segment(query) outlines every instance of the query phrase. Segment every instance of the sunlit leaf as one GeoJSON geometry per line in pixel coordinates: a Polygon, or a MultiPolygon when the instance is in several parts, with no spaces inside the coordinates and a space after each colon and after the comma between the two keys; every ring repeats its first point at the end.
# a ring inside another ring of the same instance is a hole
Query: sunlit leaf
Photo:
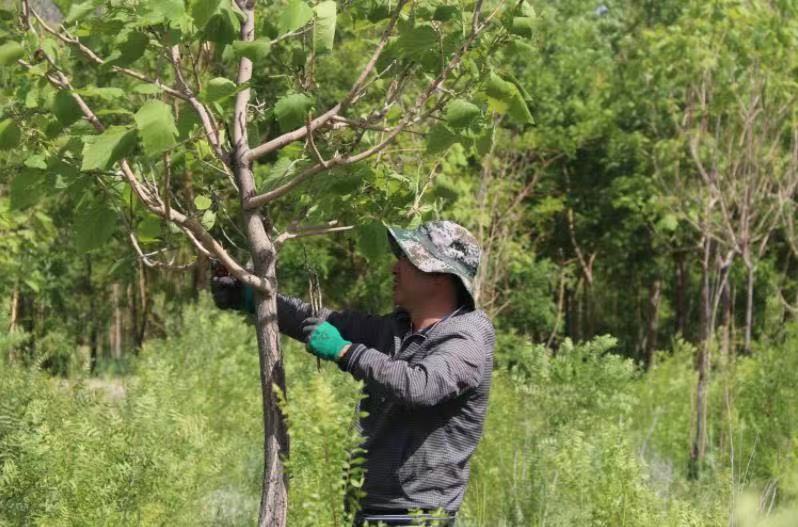
{"type": "Polygon", "coordinates": [[[193,20],[198,29],[204,29],[207,23],[216,12],[222,0],[192,0],[190,3],[190,12],[193,20]]]}
{"type": "Polygon", "coordinates": [[[455,129],[468,127],[481,117],[481,111],[477,106],[470,102],[463,99],[454,99],[446,106],[446,119],[448,124],[455,129]]]}
{"type": "Polygon", "coordinates": [[[209,209],[212,203],[211,199],[203,195],[195,196],[194,203],[197,210],[204,210],[209,209]]]}
{"type": "Polygon", "coordinates": [[[275,106],[274,112],[277,120],[280,126],[281,130],[286,131],[300,127],[305,123],[306,116],[312,105],[312,99],[308,96],[304,94],[290,94],[279,99],[275,106]]]}
{"type": "Polygon", "coordinates": [[[141,107],[134,117],[138,131],[145,153],[150,156],[155,156],[175,146],[178,133],[170,105],[158,100],[150,100],[141,107]]]}
{"type": "Polygon", "coordinates": [[[237,58],[245,57],[254,62],[260,61],[268,56],[272,45],[268,39],[259,39],[252,41],[235,41],[232,43],[233,55],[237,58]]]}
{"type": "Polygon", "coordinates": [[[294,31],[306,25],[313,17],[314,11],[304,0],[291,0],[287,6],[281,11],[278,21],[278,29],[282,34],[294,31]]]}
{"type": "Polygon", "coordinates": [[[511,82],[504,80],[494,73],[491,73],[485,87],[485,92],[488,97],[491,108],[499,114],[506,114],[513,121],[518,124],[524,124],[533,122],[532,116],[522,95],[516,85],[511,82]]]}
{"type": "Polygon", "coordinates": [[[327,0],[322,2],[315,6],[316,19],[314,25],[313,41],[316,52],[327,52],[333,49],[336,28],[337,10],[337,5],[335,1],[331,0],[327,0]]]}
{"type": "Polygon", "coordinates": [[[110,167],[115,162],[129,154],[135,147],[137,143],[136,130],[121,126],[111,126],[100,135],[84,137],[83,161],[81,167],[81,171],[104,170],[110,167]]]}
{"type": "Polygon", "coordinates": [[[24,56],[24,50],[17,42],[9,41],[0,46],[0,65],[7,66],[14,64],[16,61],[24,56]]]}
{"type": "Polygon", "coordinates": [[[229,79],[222,77],[218,77],[208,81],[202,91],[199,97],[206,102],[214,102],[219,101],[236,93],[237,87],[235,83],[229,79]]]}

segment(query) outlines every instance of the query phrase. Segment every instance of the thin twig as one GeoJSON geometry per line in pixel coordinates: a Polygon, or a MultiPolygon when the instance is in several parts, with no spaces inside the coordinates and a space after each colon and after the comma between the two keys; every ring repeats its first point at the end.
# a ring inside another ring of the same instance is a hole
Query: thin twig
{"type": "Polygon", "coordinates": [[[279,247],[287,240],[292,239],[327,234],[335,232],[341,232],[351,230],[355,227],[353,226],[337,226],[337,220],[334,220],[324,225],[303,227],[289,228],[275,239],[275,246],[279,247]]]}
{"type": "MultiPolygon", "coordinates": [[[[64,30],[58,32],[46,23],[38,14],[35,10],[31,9],[30,11],[44,30],[65,43],[76,48],[87,58],[92,62],[98,65],[103,65],[107,62],[100,57],[92,50],[83,44],[78,38],[71,35],[64,30]]],[[[151,79],[144,74],[134,69],[112,65],[111,67],[112,71],[117,72],[156,86],[168,94],[179,99],[187,100],[186,96],[180,92],[156,79],[151,79]]]]}
{"type": "MultiPolygon", "coordinates": [[[[129,234],[129,238],[133,247],[139,258],[147,267],[154,268],[160,268],[179,271],[187,270],[196,266],[197,261],[185,264],[176,265],[172,262],[165,262],[158,260],[153,260],[149,257],[152,253],[148,254],[144,254],[135,235],[132,231],[129,234]]],[[[163,249],[157,252],[161,252],[166,249],[163,249]]]]}

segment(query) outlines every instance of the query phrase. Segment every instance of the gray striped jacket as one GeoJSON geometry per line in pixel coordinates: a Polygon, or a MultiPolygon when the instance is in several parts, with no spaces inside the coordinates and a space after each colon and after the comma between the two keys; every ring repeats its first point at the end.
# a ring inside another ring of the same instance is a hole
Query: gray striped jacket
{"type": "MultiPolygon", "coordinates": [[[[366,453],[364,490],[368,493],[360,505],[365,509],[444,509],[451,512],[457,511],[461,505],[469,475],[469,461],[481,436],[488,402],[495,340],[494,327],[482,310],[461,311],[435,325],[426,332],[411,332],[409,315],[402,309],[381,317],[346,311],[336,312],[325,310],[320,315],[336,327],[353,344],[338,366],[364,382],[364,398],[360,406],[368,415],[360,420],[366,453]]],[[[280,296],[278,300],[278,320],[281,332],[301,341],[301,322],[311,314],[310,306],[298,299],[280,296]]]]}

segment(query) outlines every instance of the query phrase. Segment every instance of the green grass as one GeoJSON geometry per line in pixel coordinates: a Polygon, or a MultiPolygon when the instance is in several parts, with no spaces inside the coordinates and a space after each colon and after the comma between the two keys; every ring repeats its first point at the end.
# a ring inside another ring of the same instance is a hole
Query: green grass
{"type": "MultiPolygon", "coordinates": [[[[796,392],[790,372],[795,372],[797,339],[738,362],[733,387],[718,375],[713,386],[711,452],[701,480],[692,482],[685,477],[694,378],[689,349],[678,349],[644,377],[629,362],[609,353],[615,341],[604,337],[582,345],[563,344],[555,356],[508,334],[499,339],[498,360],[485,434],[472,463],[472,476],[460,517],[461,526],[633,526],[796,525],[798,486],[796,392]],[[721,405],[728,391],[734,403],[731,413],[721,405]],[[736,449],[736,463],[729,456],[731,443],[736,449]]],[[[257,514],[262,466],[260,392],[257,354],[253,330],[242,316],[216,311],[206,298],[187,309],[182,319],[169,322],[170,339],[149,342],[126,376],[53,378],[39,371],[5,365],[0,372],[0,525],[252,525],[257,514]]],[[[289,526],[349,525],[343,509],[344,496],[359,484],[354,417],[359,385],[328,363],[317,372],[315,360],[295,343],[286,341],[287,403],[291,441],[289,526]]]]}

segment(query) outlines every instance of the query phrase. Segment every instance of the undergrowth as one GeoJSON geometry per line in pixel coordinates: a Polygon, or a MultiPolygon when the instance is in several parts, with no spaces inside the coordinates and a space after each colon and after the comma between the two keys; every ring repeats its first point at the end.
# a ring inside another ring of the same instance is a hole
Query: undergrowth
{"type": "MultiPolygon", "coordinates": [[[[798,362],[798,337],[791,333],[785,342],[762,344],[752,357],[737,358],[733,384],[717,364],[710,399],[710,455],[698,482],[686,479],[694,381],[691,347],[678,343],[672,352],[661,352],[655,368],[643,375],[632,363],[613,354],[614,339],[605,336],[576,346],[567,340],[554,352],[506,332],[497,343],[497,362],[485,435],[472,462],[472,476],[458,522],[462,526],[660,526],[724,525],[785,527],[798,524],[798,454],[798,391],[793,380],[798,362]]],[[[245,317],[216,310],[205,297],[167,325],[168,339],[148,342],[126,376],[56,378],[34,368],[5,364],[0,372],[0,526],[142,525],[252,525],[257,514],[262,474],[262,421],[257,349],[252,329],[245,317]]],[[[362,478],[355,412],[360,386],[330,363],[321,366],[298,343],[283,341],[288,383],[284,404],[291,438],[289,526],[340,526],[352,524],[344,503],[357,494],[362,478]]]]}

